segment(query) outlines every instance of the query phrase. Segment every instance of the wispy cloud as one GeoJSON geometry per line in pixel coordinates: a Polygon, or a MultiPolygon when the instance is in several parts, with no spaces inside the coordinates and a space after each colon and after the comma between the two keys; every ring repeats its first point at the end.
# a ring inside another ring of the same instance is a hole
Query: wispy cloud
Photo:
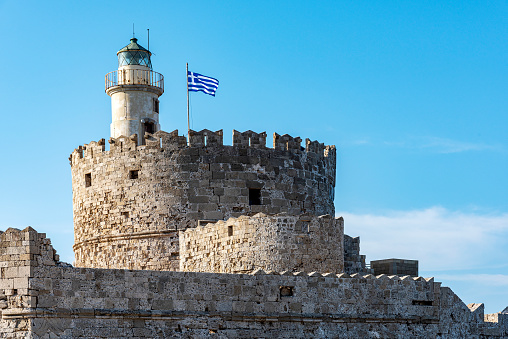
{"type": "Polygon", "coordinates": [[[450,211],[441,207],[433,207],[423,210],[395,211],[378,214],[363,214],[341,213],[345,220],[346,235],[361,236],[361,247],[362,253],[367,255],[367,260],[390,258],[403,258],[420,260],[420,270],[449,270],[472,269],[480,267],[499,267],[505,264],[508,257],[508,214],[494,215],[485,215],[450,211]]]}
{"type": "Polygon", "coordinates": [[[421,137],[423,138],[418,138],[420,142],[419,147],[432,150],[438,153],[455,153],[471,151],[499,151],[503,148],[499,145],[492,145],[484,143],[479,143],[467,142],[444,138],[436,137],[421,137]]]}
{"type": "Polygon", "coordinates": [[[384,141],[383,143],[385,146],[425,150],[435,153],[440,153],[444,154],[477,151],[485,151],[500,152],[506,149],[500,144],[490,144],[479,142],[470,142],[432,136],[411,136],[404,140],[398,141],[384,141]]]}

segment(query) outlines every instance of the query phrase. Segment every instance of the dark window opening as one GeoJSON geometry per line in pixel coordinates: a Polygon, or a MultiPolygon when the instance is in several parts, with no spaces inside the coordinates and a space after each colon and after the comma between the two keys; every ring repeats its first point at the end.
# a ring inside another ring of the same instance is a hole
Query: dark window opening
{"type": "Polygon", "coordinates": [[[122,217],[127,218],[129,218],[129,212],[127,211],[123,211],[125,212],[121,212],[122,217]]]}
{"type": "Polygon", "coordinates": [[[280,286],[280,296],[282,297],[286,297],[293,296],[293,286],[280,286]]]}
{"type": "Polygon", "coordinates": [[[301,223],[301,232],[304,233],[310,233],[310,223],[311,222],[302,220],[301,223]]]}
{"type": "Polygon", "coordinates": [[[131,170],[129,173],[129,179],[138,179],[139,175],[139,170],[131,170]]]}
{"type": "Polygon", "coordinates": [[[261,189],[253,188],[249,188],[249,205],[261,205],[261,189]]]}
{"type": "Polygon", "coordinates": [[[153,134],[155,131],[155,124],[152,122],[145,122],[144,125],[144,132],[147,133],[153,134]]]}
{"type": "Polygon", "coordinates": [[[87,173],[86,175],[85,173],[85,187],[90,187],[91,185],[91,173],[87,173]]]}
{"type": "Polygon", "coordinates": [[[428,306],[432,306],[433,302],[434,301],[420,300],[413,300],[412,303],[413,305],[428,306]]]}
{"type": "Polygon", "coordinates": [[[233,234],[233,226],[228,226],[228,236],[232,236],[233,234]]]}
{"type": "Polygon", "coordinates": [[[159,100],[155,98],[153,98],[153,111],[157,113],[159,113],[159,100]]]}

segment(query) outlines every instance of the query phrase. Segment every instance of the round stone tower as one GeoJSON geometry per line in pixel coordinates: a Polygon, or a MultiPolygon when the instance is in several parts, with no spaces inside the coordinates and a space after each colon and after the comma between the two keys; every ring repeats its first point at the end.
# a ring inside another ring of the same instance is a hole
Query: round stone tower
{"type": "Polygon", "coordinates": [[[106,92],[111,98],[112,110],[111,137],[130,136],[136,133],[138,144],[144,144],[144,138],[145,132],[154,133],[160,129],[159,120],[159,98],[164,92],[163,74],[152,71],[151,52],[138,44],[136,38],[132,38],[130,43],[118,52],[118,70],[108,73],[105,78],[106,92]]]}
{"type": "Polygon", "coordinates": [[[146,135],[145,145],[137,145],[136,138],[122,137],[109,139],[109,151],[104,139],[81,146],[71,154],[75,243],[74,248],[76,266],[103,268],[169,270],[179,270],[179,231],[217,221],[261,212],[270,215],[284,213],[291,215],[307,214],[317,216],[334,213],[334,196],[336,156],[334,146],[326,146],[316,141],[305,140],[305,147],[301,147],[301,138],[275,134],[272,148],[266,146],[266,133],[244,132],[233,131],[233,146],[223,145],[222,132],[205,130],[199,132],[190,130],[189,140],[175,131],[168,133],[162,131],[146,135]]]}

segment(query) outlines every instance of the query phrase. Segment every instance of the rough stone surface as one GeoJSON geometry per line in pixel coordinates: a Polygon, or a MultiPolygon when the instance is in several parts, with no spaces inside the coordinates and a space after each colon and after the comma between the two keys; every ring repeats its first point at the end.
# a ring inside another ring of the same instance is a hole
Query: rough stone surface
{"type": "Polygon", "coordinates": [[[343,243],[343,218],[336,219],[328,215],[318,217],[310,215],[303,215],[295,216],[284,214],[269,216],[260,213],[250,217],[244,216],[214,223],[180,232],[180,271],[187,271],[227,273],[248,273],[258,269],[269,271],[312,272],[316,271],[321,272],[342,273],[344,268],[343,243]]]}

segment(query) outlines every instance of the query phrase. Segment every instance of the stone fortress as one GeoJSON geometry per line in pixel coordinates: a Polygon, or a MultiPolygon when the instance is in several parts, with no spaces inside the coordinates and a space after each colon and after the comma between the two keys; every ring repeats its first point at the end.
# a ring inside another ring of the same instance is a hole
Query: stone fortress
{"type": "Polygon", "coordinates": [[[152,70],[151,53],[132,39],[130,44],[118,52],[119,69],[106,75],[106,93],[111,96],[113,117],[108,151],[104,139],[78,147],[70,156],[72,178],[75,240],[75,266],[60,261],[48,238],[29,227],[23,230],[10,228],[0,234],[0,336],[10,338],[390,338],[508,338],[508,311],[485,315],[483,304],[464,304],[454,292],[433,279],[417,277],[417,261],[383,260],[368,268],[359,250],[359,239],[344,235],[344,219],[334,217],[334,200],[336,157],[335,147],[301,138],[274,134],[272,147],[266,147],[266,133],[233,131],[232,146],[223,145],[223,131],[188,131],[188,137],[162,131],[159,124],[159,98],[164,92],[164,77],[152,70]]]}

